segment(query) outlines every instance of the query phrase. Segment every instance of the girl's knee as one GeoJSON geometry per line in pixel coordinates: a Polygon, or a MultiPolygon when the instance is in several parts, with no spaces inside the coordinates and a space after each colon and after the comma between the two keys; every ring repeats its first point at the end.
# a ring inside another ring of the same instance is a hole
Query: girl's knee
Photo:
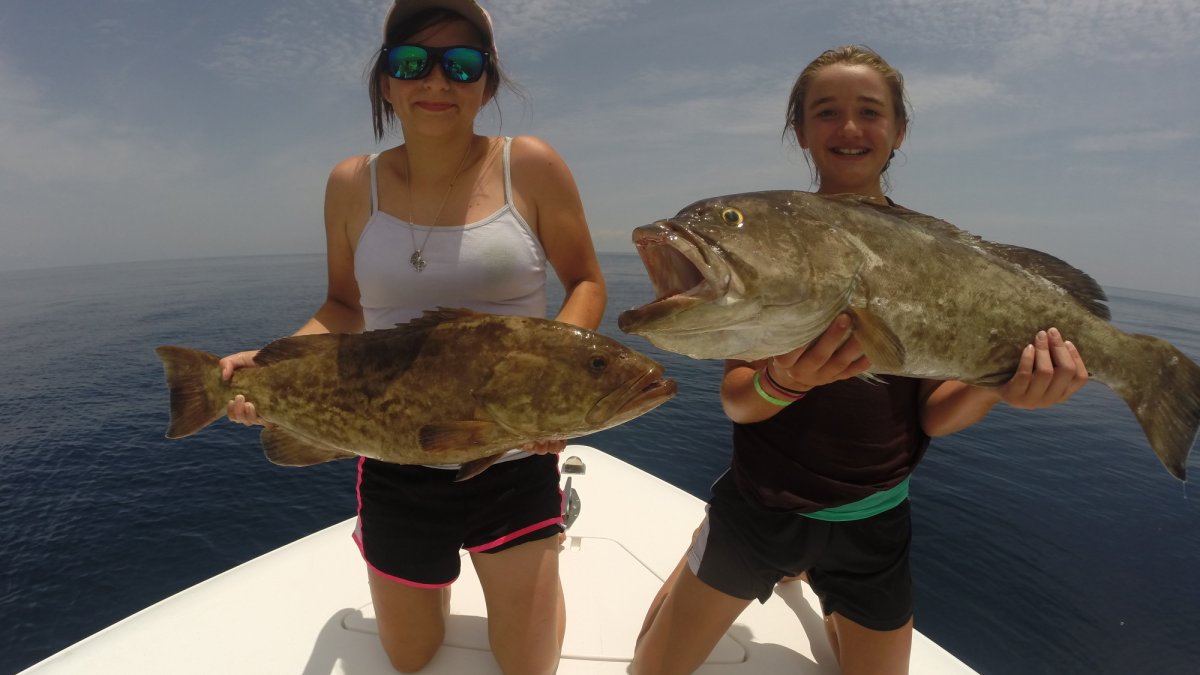
{"type": "Polygon", "coordinates": [[[383,647],[393,668],[402,673],[414,673],[419,671],[429,664],[440,646],[440,641],[431,645],[391,644],[381,638],[383,647]]]}

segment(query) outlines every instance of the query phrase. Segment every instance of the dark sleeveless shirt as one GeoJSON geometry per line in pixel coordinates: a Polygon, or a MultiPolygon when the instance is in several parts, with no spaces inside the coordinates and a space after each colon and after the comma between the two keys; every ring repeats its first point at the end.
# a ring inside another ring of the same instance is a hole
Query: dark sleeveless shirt
{"type": "Polygon", "coordinates": [[[851,503],[897,485],[915,469],[931,439],[921,429],[919,418],[919,379],[886,376],[881,383],[852,378],[813,389],[806,397],[786,407],[772,418],[752,424],[734,424],[731,474],[742,495],[766,509],[806,513],[851,503]]]}

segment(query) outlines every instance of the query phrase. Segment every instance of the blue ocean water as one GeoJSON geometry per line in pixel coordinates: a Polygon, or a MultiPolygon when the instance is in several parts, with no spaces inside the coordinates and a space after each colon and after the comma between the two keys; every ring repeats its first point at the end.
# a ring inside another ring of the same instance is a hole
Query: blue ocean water
{"type": "MultiPolygon", "coordinates": [[[[188,586],[354,513],[352,462],[297,469],[277,468],[262,457],[255,431],[222,422],[191,438],[168,442],[166,392],[154,346],[177,343],[221,354],[256,346],[295,330],[324,298],[322,256],[276,256],[143,263],[0,273],[0,535],[0,673],[13,672],[188,586]]],[[[1104,386],[1092,383],[1065,406],[1033,413],[1000,408],[972,429],[934,442],[913,483],[918,628],[984,674],[1200,673],[1200,492],[1191,496],[1163,470],[1124,404],[1104,386]]],[[[680,395],[650,415],[584,439],[700,497],[727,463],[729,430],[716,395],[722,365],[667,354],[615,328],[618,312],[651,299],[652,291],[637,256],[602,255],[611,297],[603,332],[659,360],[680,384],[680,395]]],[[[1200,299],[1109,288],[1115,324],[1126,330],[1158,335],[1200,360],[1200,299]]]]}

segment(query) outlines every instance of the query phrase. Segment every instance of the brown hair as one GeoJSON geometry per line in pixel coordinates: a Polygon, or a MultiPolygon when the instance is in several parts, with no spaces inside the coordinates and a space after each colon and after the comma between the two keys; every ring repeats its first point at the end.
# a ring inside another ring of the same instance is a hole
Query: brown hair
{"type": "Polygon", "coordinates": [[[380,141],[396,123],[395,111],[383,95],[382,78],[389,76],[386,71],[387,59],[386,49],[390,46],[403,43],[427,28],[452,21],[461,20],[472,26],[480,45],[491,51],[486,70],[485,95],[489,102],[495,101],[496,94],[502,85],[520,96],[520,89],[505,73],[501,67],[496,51],[489,37],[483,34],[468,20],[455,12],[434,7],[391,22],[384,29],[385,40],[368,71],[368,87],[372,110],[373,126],[376,140],[380,141]]]}
{"type": "MultiPolygon", "coordinates": [[[[907,131],[911,120],[910,108],[905,91],[903,76],[882,57],[878,53],[866,46],[851,44],[827,50],[806,66],[797,77],[789,97],[786,113],[786,123],[783,133],[785,137],[790,133],[795,135],[797,127],[803,124],[805,98],[810,84],[818,72],[824,67],[837,64],[864,65],[873,69],[882,76],[892,96],[894,114],[898,122],[898,128],[907,131]]],[[[890,164],[890,160],[884,167],[885,172],[890,164]]]]}

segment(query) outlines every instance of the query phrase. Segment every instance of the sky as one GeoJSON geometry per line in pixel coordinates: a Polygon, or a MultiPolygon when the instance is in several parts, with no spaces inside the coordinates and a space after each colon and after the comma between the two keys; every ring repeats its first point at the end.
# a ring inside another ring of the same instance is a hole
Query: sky
{"type": "MultiPolygon", "coordinates": [[[[525,92],[523,99],[506,93],[478,118],[479,133],[541,136],[560,152],[576,177],[598,251],[634,253],[630,231],[706,197],[764,189],[815,189],[802,152],[782,134],[786,97],[798,72],[825,49],[848,43],[869,44],[904,74],[914,115],[909,134],[890,171],[891,196],[898,202],[994,241],[1040,249],[1083,269],[1104,285],[1200,297],[1200,40],[1200,4],[1193,0],[574,0],[496,0],[483,3],[493,13],[501,61],[525,92]]],[[[0,270],[233,255],[323,252],[322,198],[328,172],[341,158],[399,144],[399,135],[374,143],[364,73],[379,40],[389,0],[0,0],[0,270]]]]}

